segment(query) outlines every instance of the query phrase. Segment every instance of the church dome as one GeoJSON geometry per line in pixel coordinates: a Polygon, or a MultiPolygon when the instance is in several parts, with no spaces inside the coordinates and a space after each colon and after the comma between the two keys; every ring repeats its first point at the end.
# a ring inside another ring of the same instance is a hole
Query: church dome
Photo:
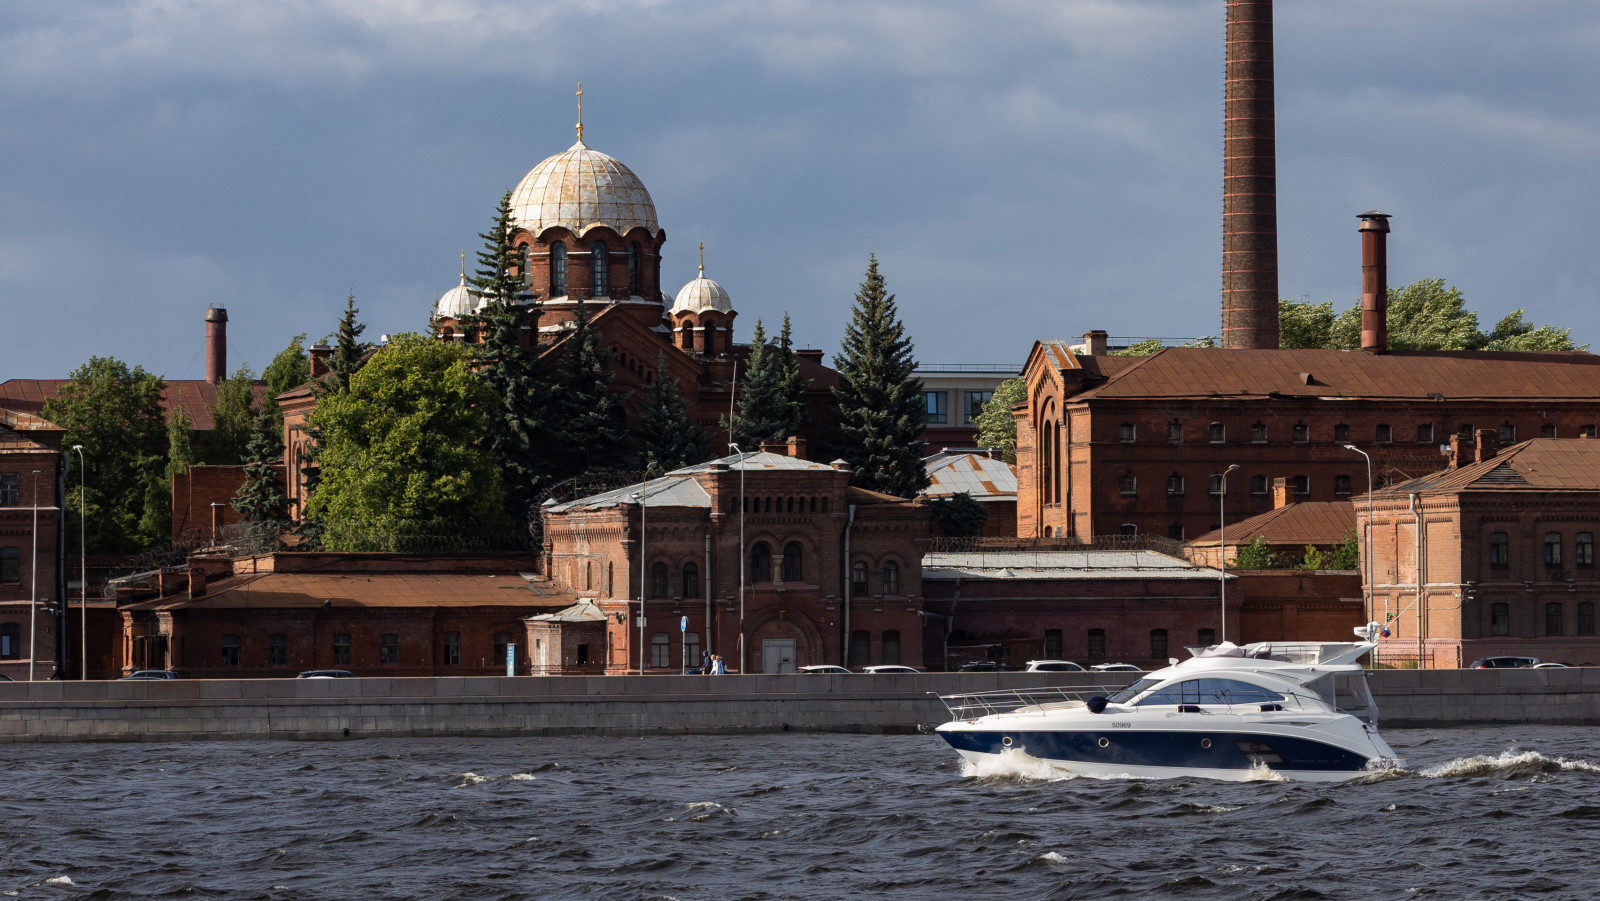
{"type": "Polygon", "coordinates": [[[476,312],[480,305],[479,300],[468,286],[464,273],[459,285],[444,293],[436,303],[435,313],[438,317],[459,320],[476,312]]]}
{"type": "Polygon", "coordinates": [[[674,314],[681,313],[695,313],[708,311],[729,312],[733,309],[730,296],[720,284],[706,277],[702,266],[699,276],[688,283],[678,292],[670,312],[674,314]]]}
{"type": "Polygon", "coordinates": [[[621,236],[636,227],[643,227],[654,235],[660,231],[653,202],[643,183],[627,166],[603,153],[589,149],[581,139],[569,149],[542,161],[523,177],[512,193],[511,202],[515,224],[537,236],[549,227],[562,227],[579,236],[595,226],[607,226],[621,236]]]}

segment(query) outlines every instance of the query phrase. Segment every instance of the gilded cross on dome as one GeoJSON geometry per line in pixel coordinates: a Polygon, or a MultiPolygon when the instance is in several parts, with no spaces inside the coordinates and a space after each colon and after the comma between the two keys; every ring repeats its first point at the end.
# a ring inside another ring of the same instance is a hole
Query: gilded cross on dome
{"type": "Polygon", "coordinates": [[[576,125],[577,139],[581,144],[583,137],[584,127],[582,121],[582,99],[583,92],[581,82],[580,82],[576,91],[578,114],[578,120],[576,125]]]}
{"type": "Polygon", "coordinates": [[[699,244],[699,270],[702,277],[704,273],[704,243],[702,240],[699,244]]]}

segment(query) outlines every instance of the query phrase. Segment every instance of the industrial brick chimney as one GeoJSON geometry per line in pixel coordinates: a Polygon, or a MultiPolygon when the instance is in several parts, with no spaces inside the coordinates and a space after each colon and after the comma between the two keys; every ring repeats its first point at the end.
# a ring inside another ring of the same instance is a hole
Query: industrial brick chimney
{"type": "Polygon", "coordinates": [[[219,384],[226,376],[226,331],[228,315],[224,308],[210,307],[205,313],[206,331],[206,347],[205,380],[212,385],[219,384]]]}
{"type": "Polygon", "coordinates": [[[1228,348],[1279,348],[1275,162],[1273,0],[1227,0],[1224,150],[1223,223],[1223,293],[1222,346],[1228,348]]]}
{"type": "Polygon", "coordinates": [[[1360,215],[1360,227],[1362,254],[1361,350],[1371,353],[1387,353],[1387,306],[1386,237],[1390,230],[1388,214],[1372,211],[1360,215]]]}

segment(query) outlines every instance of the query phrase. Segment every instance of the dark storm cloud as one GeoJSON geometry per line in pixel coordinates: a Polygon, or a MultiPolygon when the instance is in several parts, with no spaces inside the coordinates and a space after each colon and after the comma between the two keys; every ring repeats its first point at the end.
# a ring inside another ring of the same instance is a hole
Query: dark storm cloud
{"type": "MultiPolygon", "coordinates": [[[[1214,335],[1218,322],[1222,1],[591,3],[346,2],[218,3],[136,0],[113,4],[11,4],[0,11],[0,283],[10,340],[0,377],[61,375],[91,354],[116,354],[176,377],[198,375],[204,306],[229,306],[234,360],[260,366],[295,333],[326,334],[352,286],[373,334],[424,327],[429,303],[454,282],[457,251],[473,247],[497,197],[535,163],[572,143],[573,83],[584,81],[589,144],[628,163],[650,187],[668,235],[664,281],[676,286],[694,275],[694,244],[706,240],[708,271],[731,291],[745,326],[792,311],[803,342],[832,349],[868,253],[877,251],[927,361],[1019,361],[1032,339],[1105,328],[1117,335],[1214,335]]],[[[1396,283],[1436,274],[1459,284],[1488,320],[1521,305],[1537,320],[1573,325],[1580,342],[1600,338],[1593,243],[1600,133],[1596,118],[1600,9],[1572,2],[1287,2],[1278,3],[1281,282],[1285,295],[1349,302],[1357,293],[1355,214],[1377,206],[1396,214],[1390,261],[1396,283]]]]}

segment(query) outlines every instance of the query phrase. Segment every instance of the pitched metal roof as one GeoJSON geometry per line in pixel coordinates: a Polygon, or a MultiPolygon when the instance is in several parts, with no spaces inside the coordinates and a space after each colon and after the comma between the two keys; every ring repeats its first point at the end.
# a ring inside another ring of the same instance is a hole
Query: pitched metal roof
{"type": "Polygon", "coordinates": [[[1584,352],[1499,352],[1399,351],[1382,354],[1322,349],[1272,349],[1166,348],[1112,374],[1107,382],[1080,394],[1077,398],[1185,398],[1223,396],[1277,396],[1388,399],[1504,400],[1529,399],[1600,401],[1600,356],[1584,352]]]}
{"type": "Polygon", "coordinates": [[[636,496],[642,495],[646,507],[710,507],[710,495],[694,476],[711,470],[713,466],[721,465],[730,471],[764,472],[769,471],[833,471],[831,466],[781,454],[761,451],[731,455],[673,471],[662,477],[613,489],[550,507],[551,512],[559,513],[585,509],[590,510],[640,503],[636,496]]]}
{"type": "Polygon", "coordinates": [[[185,596],[154,599],[134,604],[125,609],[154,610],[178,607],[213,609],[250,608],[308,608],[324,606],[370,608],[393,607],[477,607],[490,606],[547,608],[570,605],[576,597],[551,582],[532,580],[517,573],[491,574],[431,573],[272,573],[232,576],[207,583],[205,595],[191,600],[185,596]]]}
{"type": "Polygon", "coordinates": [[[1493,458],[1456,469],[1447,469],[1381,489],[1374,493],[1375,497],[1391,497],[1419,493],[1446,493],[1462,491],[1600,491],[1600,439],[1532,439],[1503,449],[1493,458]]]}
{"type": "Polygon", "coordinates": [[[926,458],[924,463],[931,485],[920,493],[930,497],[948,497],[965,492],[976,500],[1015,500],[1018,486],[1015,468],[1001,460],[992,458],[984,453],[972,451],[948,451],[926,458]]]}
{"type": "MultiPolygon", "coordinates": [[[[1312,501],[1292,503],[1226,526],[1225,537],[1230,546],[1247,544],[1259,536],[1269,544],[1286,545],[1328,545],[1343,543],[1356,527],[1354,506],[1349,500],[1337,501],[1312,501]]],[[[1216,546],[1219,538],[1218,532],[1214,530],[1187,543],[1193,546],[1216,546]]]]}
{"type": "Polygon", "coordinates": [[[1021,580],[1078,580],[1127,578],[1148,579],[1217,579],[1220,574],[1216,569],[1195,564],[1187,560],[1150,550],[1086,550],[1076,550],[928,552],[922,558],[922,579],[927,580],[984,579],[1021,580]]]}
{"type": "Polygon", "coordinates": [[[591,599],[580,599],[576,604],[558,611],[551,613],[540,614],[524,617],[524,621],[567,623],[603,622],[608,618],[591,599]]]}
{"type": "MultiPolygon", "coordinates": [[[[211,411],[217,400],[217,386],[202,380],[167,380],[162,405],[169,418],[177,408],[187,413],[195,431],[211,431],[215,426],[211,411]]],[[[69,379],[37,379],[13,378],[0,383],[0,406],[17,411],[38,414],[46,402],[56,396],[69,379]]],[[[266,382],[257,380],[252,383],[252,389],[258,404],[265,395],[266,382]]]]}

